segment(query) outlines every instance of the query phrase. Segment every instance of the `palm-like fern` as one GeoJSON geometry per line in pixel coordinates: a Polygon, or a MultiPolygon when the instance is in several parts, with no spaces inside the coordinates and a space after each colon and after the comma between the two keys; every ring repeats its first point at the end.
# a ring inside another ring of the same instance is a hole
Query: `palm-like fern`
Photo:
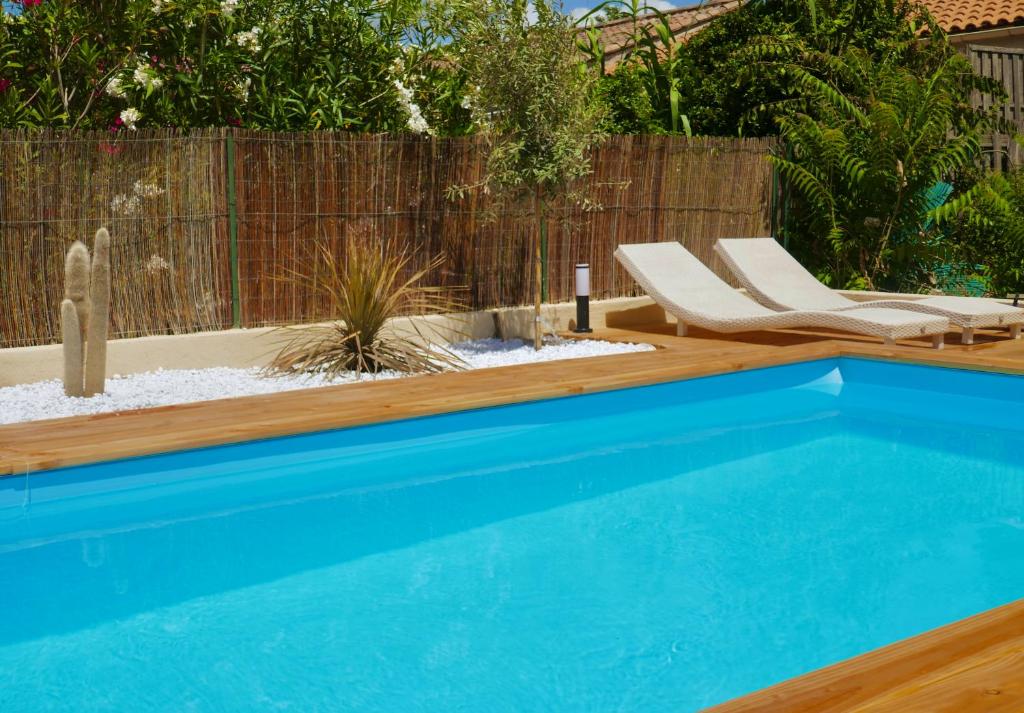
{"type": "Polygon", "coordinates": [[[948,223],[949,235],[953,238],[957,256],[969,265],[980,264],[989,289],[997,296],[1024,291],[1024,168],[1010,174],[992,173],[980,180],[937,212],[939,222],[948,223]]]}
{"type": "Polygon", "coordinates": [[[895,41],[876,54],[851,46],[837,56],[807,48],[791,38],[766,40],[749,50],[762,67],[786,77],[794,89],[792,97],[779,106],[757,108],[775,113],[789,151],[771,159],[799,200],[800,226],[806,252],[816,252],[821,274],[837,286],[910,288],[926,283],[925,270],[936,244],[925,228],[932,207],[928,202],[928,188],[970,164],[978,153],[981,134],[991,123],[990,115],[972,109],[969,100],[971,90],[999,91],[974,74],[969,64],[939,36],[924,48],[916,41],[895,41]]]}

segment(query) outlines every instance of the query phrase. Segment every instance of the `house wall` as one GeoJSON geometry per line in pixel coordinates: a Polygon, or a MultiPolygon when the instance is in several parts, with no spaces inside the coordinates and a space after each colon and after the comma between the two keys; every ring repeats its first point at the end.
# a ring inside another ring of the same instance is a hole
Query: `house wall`
{"type": "Polygon", "coordinates": [[[1015,27],[1011,28],[1004,28],[996,30],[962,33],[950,36],[950,41],[954,44],[964,48],[971,44],[1014,49],[1024,49],[1024,27],[1015,27]]]}

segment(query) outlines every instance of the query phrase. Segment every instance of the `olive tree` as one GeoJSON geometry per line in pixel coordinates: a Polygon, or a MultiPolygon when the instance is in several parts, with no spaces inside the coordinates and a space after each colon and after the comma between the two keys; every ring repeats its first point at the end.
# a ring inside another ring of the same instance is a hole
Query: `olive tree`
{"type": "Polygon", "coordinates": [[[576,46],[576,29],[558,5],[545,0],[467,0],[452,11],[460,17],[450,25],[457,28],[453,43],[468,80],[467,102],[489,149],[485,186],[496,198],[530,204],[535,221],[533,261],[535,310],[534,345],[539,350],[541,343],[540,315],[545,283],[546,222],[552,201],[567,194],[572,181],[589,173],[591,149],[600,141],[601,107],[593,98],[594,76],[582,61],[576,46]]]}

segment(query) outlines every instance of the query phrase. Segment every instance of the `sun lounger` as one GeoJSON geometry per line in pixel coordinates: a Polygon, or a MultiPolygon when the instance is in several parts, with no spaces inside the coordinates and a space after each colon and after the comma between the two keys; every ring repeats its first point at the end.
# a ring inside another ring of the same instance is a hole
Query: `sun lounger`
{"type": "Polygon", "coordinates": [[[677,334],[684,335],[689,325],[723,333],[792,328],[824,328],[880,337],[889,345],[897,339],[932,336],[933,346],[940,349],[949,323],[945,318],[888,309],[864,309],[853,312],[813,311],[798,310],[777,312],[760,305],[728,285],[677,242],[619,245],[615,257],[652,299],[678,320],[677,334]]]}
{"type": "Polygon", "coordinates": [[[1013,338],[1019,338],[1024,318],[1024,310],[989,299],[951,296],[907,296],[903,299],[882,299],[860,302],[842,296],[817,280],[773,238],[720,239],[714,249],[743,286],[760,302],[775,310],[816,310],[839,311],[888,308],[945,317],[956,327],[962,329],[962,344],[972,344],[975,329],[996,327],[1009,329],[1013,338]]]}

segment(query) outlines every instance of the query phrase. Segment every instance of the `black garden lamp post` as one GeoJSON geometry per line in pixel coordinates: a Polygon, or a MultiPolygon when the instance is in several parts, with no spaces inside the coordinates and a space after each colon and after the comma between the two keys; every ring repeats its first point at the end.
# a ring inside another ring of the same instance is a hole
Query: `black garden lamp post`
{"type": "Polygon", "coordinates": [[[588,263],[576,263],[575,270],[576,322],[575,333],[590,333],[594,330],[590,329],[589,321],[590,270],[588,263]]]}

